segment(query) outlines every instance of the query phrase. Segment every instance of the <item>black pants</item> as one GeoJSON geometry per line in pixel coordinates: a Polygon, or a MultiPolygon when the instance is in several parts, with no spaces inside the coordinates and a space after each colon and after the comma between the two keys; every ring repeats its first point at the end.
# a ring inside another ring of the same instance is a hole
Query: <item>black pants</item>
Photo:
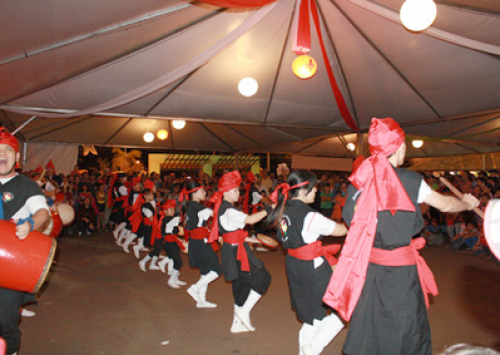
{"type": "Polygon", "coordinates": [[[25,294],[22,292],[9,290],[0,288],[0,336],[4,338],[7,344],[7,355],[15,353],[18,350],[20,342],[20,331],[19,327],[20,315],[20,309],[24,299],[25,294]]]}
{"type": "MultiPolygon", "coordinates": [[[[234,302],[237,306],[243,306],[251,290],[253,290],[261,295],[263,295],[267,290],[270,284],[271,280],[271,276],[265,267],[257,268],[251,268],[251,272],[241,271],[241,265],[237,265],[239,266],[238,278],[232,281],[232,287],[234,302]]],[[[237,264],[240,264],[239,260],[237,264]]]]}

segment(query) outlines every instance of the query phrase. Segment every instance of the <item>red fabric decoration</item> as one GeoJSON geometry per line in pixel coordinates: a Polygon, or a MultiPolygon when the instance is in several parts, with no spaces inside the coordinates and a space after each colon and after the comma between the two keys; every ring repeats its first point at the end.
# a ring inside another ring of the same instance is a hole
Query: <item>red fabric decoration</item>
{"type": "Polygon", "coordinates": [[[302,0],[300,4],[298,17],[297,36],[297,40],[295,52],[298,55],[309,53],[311,48],[310,20],[309,19],[310,15],[309,10],[309,0],[302,0]]]}
{"type": "Polygon", "coordinates": [[[227,8],[246,8],[261,7],[277,0],[202,0],[202,2],[212,5],[227,8]]]}
{"type": "Polygon", "coordinates": [[[208,241],[211,243],[217,240],[219,232],[218,229],[218,211],[222,203],[223,196],[223,192],[229,191],[234,188],[239,186],[242,181],[240,174],[236,169],[234,171],[224,174],[219,181],[218,186],[218,191],[214,193],[210,200],[210,201],[214,203],[213,218],[213,224],[208,241]]]}
{"type": "Polygon", "coordinates": [[[17,152],[19,152],[19,150],[17,138],[10,133],[5,130],[4,127],[0,127],[0,144],[5,144],[10,146],[17,152]]]}
{"type": "Polygon", "coordinates": [[[349,179],[356,188],[362,191],[357,203],[351,224],[340,258],[323,299],[325,303],[336,309],[345,320],[349,320],[360,296],[366,277],[366,272],[375,236],[377,211],[391,210],[394,215],[396,210],[415,211],[415,207],[409,198],[393,168],[387,160],[387,156],[393,154],[405,140],[405,133],[392,118],[379,119],[373,118],[369,131],[369,139],[371,157],[365,159],[349,179]]]}
{"type": "Polygon", "coordinates": [[[336,82],[331,66],[329,65],[329,61],[327,53],[324,44],[321,32],[321,27],[319,22],[318,13],[315,2],[316,1],[311,0],[311,13],[316,27],[318,38],[321,48],[323,58],[332,89],[337,105],[342,116],[344,120],[349,127],[354,130],[359,130],[359,128],[353,119],[348,109],[341,92],[340,91],[336,82]]]}

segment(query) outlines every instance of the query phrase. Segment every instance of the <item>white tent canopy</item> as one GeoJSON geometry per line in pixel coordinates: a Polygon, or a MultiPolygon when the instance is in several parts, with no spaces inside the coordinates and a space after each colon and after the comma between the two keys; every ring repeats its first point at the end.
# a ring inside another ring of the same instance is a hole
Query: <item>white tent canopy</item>
{"type": "Polygon", "coordinates": [[[353,157],[344,145],[357,140],[355,133],[366,132],[372,117],[394,117],[411,137],[422,137],[425,141],[423,149],[408,148],[409,157],[492,152],[500,150],[500,3],[492,0],[437,0],[438,16],[433,26],[422,33],[411,33],[399,23],[398,13],[403,0],[316,0],[327,61],[349,112],[359,130],[346,124],[332,91],[316,30],[311,21],[311,55],[318,62],[318,73],[309,80],[300,80],[292,73],[295,0],[280,0],[256,9],[227,9],[201,3],[173,0],[87,0],[34,0],[28,6],[22,2],[10,2],[0,5],[0,78],[0,118],[11,132],[32,117],[36,117],[16,135],[26,141],[222,152],[281,152],[338,157],[353,157]],[[237,92],[238,81],[247,75],[256,78],[260,88],[254,97],[245,98],[237,92]],[[148,131],[155,133],[160,127],[169,130],[169,139],[146,144],[141,137],[148,131]],[[183,130],[172,129],[171,119],[185,119],[188,123],[183,130]]]}

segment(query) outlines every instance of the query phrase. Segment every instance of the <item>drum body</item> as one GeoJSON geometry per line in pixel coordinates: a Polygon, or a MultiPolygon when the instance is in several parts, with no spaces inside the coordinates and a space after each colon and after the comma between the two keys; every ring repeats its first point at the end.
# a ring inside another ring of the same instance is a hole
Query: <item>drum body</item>
{"type": "Polygon", "coordinates": [[[35,293],[39,290],[45,279],[50,269],[54,256],[57,244],[56,240],[45,235],[37,231],[32,231],[23,241],[17,238],[14,224],[6,221],[0,220],[0,228],[2,235],[0,239],[0,287],[20,291],[31,293],[35,293]]]}
{"type": "Polygon", "coordinates": [[[50,216],[49,223],[45,230],[42,232],[46,235],[55,238],[59,237],[63,227],[63,223],[56,207],[51,207],[50,210],[50,216]]]}

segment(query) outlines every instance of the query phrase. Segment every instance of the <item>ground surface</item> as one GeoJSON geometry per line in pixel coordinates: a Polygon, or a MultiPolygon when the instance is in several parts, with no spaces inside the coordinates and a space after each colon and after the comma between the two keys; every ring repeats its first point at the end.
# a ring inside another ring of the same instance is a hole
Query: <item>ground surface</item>
{"type": "MultiPolygon", "coordinates": [[[[255,253],[265,262],[273,278],[270,288],[252,312],[252,322],[257,329],[254,333],[234,334],[229,333],[233,312],[231,286],[221,278],[209,286],[207,299],[220,305],[214,310],[199,310],[183,288],[175,291],[167,286],[167,276],[158,271],[141,272],[133,254],[126,254],[115,245],[111,233],[100,233],[90,237],[62,236],[59,240],[57,260],[38,299],[38,304],[26,307],[37,312],[34,318],[23,318],[21,326],[23,334],[20,355],[80,355],[233,354],[251,355],[284,354],[297,354],[297,335],[300,325],[291,309],[284,266],[284,257],[281,251],[255,253]]],[[[500,350],[500,264],[494,260],[440,247],[424,249],[423,254],[435,275],[440,293],[432,302],[429,312],[434,353],[438,354],[446,346],[460,342],[484,345],[500,350]]],[[[340,354],[347,333],[345,329],[325,350],[323,354],[340,354]]],[[[191,284],[199,278],[198,271],[187,267],[187,257],[183,255],[184,265],[179,278],[191,284]]]]}

